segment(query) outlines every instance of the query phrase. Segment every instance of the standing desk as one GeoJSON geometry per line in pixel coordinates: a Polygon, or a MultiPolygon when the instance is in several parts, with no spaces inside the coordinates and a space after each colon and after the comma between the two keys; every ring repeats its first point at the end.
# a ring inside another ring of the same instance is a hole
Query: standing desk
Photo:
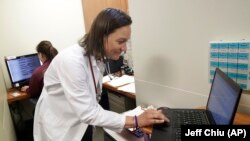
{"type": "MultiPolygon", "coordinates": [[[[143,137],[139,138],[135,137],[135,136],[125,129],[120,133],[117,133],[108,129],[104,129],[105,133],[105,141],[144,141],[144,139],[143,137]],[[110,137],[112,139],[109,139],[110,137]],[[107,137],[108,139],[106,139],[107,137]]],[[[245,114],[237,112],[235,117],[234,122],[233,124],[236,125],[250,125],[250,116],[249,114],[245,114]]],[[[153,129],[152,127],[147,127],[149,128],[144,128],[142,129],[145,133],[150,134],[151,134],[153,129]]]]}
{"type": "MultiPolygon", "coordinates": [[[[104,129],[106,135],[104,136],[110,136],[105,138],[113,137],[111,141],[115,140],[116,141],[132,141],[130,140],[137,141],[144,141],[144,139],[143,137],[139,138],[135,137],[135,136],[125,129],[120,133],[117,133],[108,129],[104,129]]],[[[240,113],[242,112],[237,112],[235,116],[234,123],[232,124],[237,125],[250,125],[250,114],[240,113]]],[[[128,97],[135,100],[135,93],[130,93],[118,90],[118,88],[112,86],[104,82],[103,87],[111,91],[113,91],[120,94],[128,97]]],[[[152,133],[152,127],[147,127],[149,128],[144,128],[142,129],[145,133],[150,134],[152,133]]],[[[105,141],[110,141],[109,139],[105,139],[105,141]]]]}

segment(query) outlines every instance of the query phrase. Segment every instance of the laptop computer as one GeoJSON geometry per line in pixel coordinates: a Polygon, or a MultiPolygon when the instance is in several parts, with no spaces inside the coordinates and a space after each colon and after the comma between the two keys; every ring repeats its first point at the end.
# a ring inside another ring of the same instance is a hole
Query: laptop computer
{"type": "Polygon", "coordinates": [[[181,125],[232,125],[234,118],[239,102],[242,91],[241,87],[218,68],[216,68],[214,78],[211,87],[209,97],[207,102],[206,109],[189,109],[167,108],[161,107],[163,112],[170,120],[169,126],[165,127],[160,127],[157,125],[153,125],[153,130],[151,136],[151,141],[174,141],[181,140],[181,125]]]}

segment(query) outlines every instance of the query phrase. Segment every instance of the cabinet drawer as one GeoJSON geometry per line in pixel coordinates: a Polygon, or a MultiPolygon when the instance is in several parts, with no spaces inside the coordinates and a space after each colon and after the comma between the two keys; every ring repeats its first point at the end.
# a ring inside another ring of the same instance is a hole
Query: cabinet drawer
{"type": "Polygon", "coordinates": [[[118,94],[110,93],[109,91],[108,95],[109,101],[113,101],[118,104],[123,105],[125,105],[125,97],[122,96],[118,94]]]}

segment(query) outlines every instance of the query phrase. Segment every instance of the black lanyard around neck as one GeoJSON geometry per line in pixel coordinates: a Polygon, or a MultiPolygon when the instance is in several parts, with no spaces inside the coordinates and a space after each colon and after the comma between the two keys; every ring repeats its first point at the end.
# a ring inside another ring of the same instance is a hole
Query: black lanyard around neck
{"type": "Polygon", "coordinates": [[[92,64],[91,60],[90,55],[88,55],[90,66],[93,80],[96,94],[97,94],[97,88],[94,74],[92,66],[92,64]]]}

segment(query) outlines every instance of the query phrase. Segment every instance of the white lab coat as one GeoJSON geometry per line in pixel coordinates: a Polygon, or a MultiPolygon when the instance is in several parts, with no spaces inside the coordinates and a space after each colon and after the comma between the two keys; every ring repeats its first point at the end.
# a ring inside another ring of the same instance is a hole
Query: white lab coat
{"type": "MultiPolygon", "coordinates": [[[[85,50],[78,45],[74,45],[61,51],[54,59],[51,63],[45,74],[44,81],[44,87],[41,95],[36,105],[34,121],[34,141],[80,141],[84,134],[88,124],[107,128],[117,132],[121,132],[125,123],[125,117],[126,116],[109,111],[104,110],[98,103],[96,99],[96,94],[89,62],[88,57],[84,55],[85,50]]],[[[91,59],[96,83],[102,84],[102,74],[94,57],[92,55],[91,59]]]]}

